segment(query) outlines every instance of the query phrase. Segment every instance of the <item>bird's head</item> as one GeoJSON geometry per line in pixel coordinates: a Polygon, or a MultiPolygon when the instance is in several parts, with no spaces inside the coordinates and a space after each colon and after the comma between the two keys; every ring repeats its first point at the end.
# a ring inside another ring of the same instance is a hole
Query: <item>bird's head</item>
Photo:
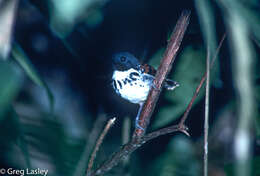
{"type": "Polygon", "coordinates": [[[131,68],[138,69],[140,67],[140,63],[139,62],[136,58],[136,57],[131,54],[127,52],[122,52],[118,53],[114,55],[113,56],[112,60],[114,69],[116,70],[123,71],[129,70],[131,68]]]}

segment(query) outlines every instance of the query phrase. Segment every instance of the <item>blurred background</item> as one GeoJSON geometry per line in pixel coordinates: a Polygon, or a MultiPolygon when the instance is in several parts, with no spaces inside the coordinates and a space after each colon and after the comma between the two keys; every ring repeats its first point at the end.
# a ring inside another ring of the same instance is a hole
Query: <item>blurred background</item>
{"type": "MultiPolygon", "coordinates": [[[[241,0],[197,1],[184,0],[180,1],[130,0],[0,0],[0,150],[0,168],[29,169],[48,169],[48,176],[75,176],[85,175],[88,159],[95,143],[107,120],[113,117],[117,117],[115,124],[109,132],[102,145],[94,164],[95,169],[122,145],[128,141],[133,129],[138,106],[127,102],[116,95],[111,85],[112,68],[111,57],[116,52],[127,51],[133,54],[142,62],[158,67],[169,38],[183,9],[191,10],[191,20],[169,77],[179,83],[180,87],[173,91],[163,91],[152,118],[149,131],[176,124],[186,108],[205,71],[207,46],[210,48],[212,59],[221,37],[226,33],[227,37],[221,48],[211,73],[210,98],[209,163],[209,175],[214,176],[236,175],[241,158],[239,153],[246,154],[241,157],[247,164],[242,175],[260,176],[260,121],[259,117],[260,83],[259,60],[260,34],[260,3],[256,0],[245,1],[241,0]],[[240,128],[245,136],[241,143],[235,141],[241,141],[240,128]]],[[[143,175],[170,176],[174,175],[189,176],[202,175],[203,157],[204,90],[202,90],[197,98],[186,123],[189,128],[191,138],[179,133],[166,135],[148,142],[106,175],[143,175]]]]}

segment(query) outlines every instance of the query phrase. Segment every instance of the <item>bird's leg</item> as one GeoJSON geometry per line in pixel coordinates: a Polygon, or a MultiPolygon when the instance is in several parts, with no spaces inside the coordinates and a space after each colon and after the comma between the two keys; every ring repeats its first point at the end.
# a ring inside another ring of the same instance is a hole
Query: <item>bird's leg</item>
{"type": "Polygon", "coordinates": [[[139,106],[138,112],[136,117],[135,124],[136,128],[138,128],[142,130],[144,130],[144,128],[139,125],[139,120],[143,106],[144,103],[140,103],[139,106]]]}

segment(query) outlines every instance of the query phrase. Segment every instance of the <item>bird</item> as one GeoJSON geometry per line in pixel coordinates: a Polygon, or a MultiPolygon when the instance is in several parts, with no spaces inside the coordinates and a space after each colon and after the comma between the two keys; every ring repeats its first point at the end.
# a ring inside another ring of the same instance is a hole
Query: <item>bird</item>
{"type": "MultiPolygon", "coordinates": [[[[139,109],[136,117],[135,124],[136,127],[142,130],[144,130],[139,124],[139,119],[142,108],[152,86],[155,87],[153,82],[155,78],[156,69],[148,64],[141,64],[135,56],[128,52],[119,52],[112,56],[113,71],[112,78],[112,84],[113,88],[118,95],[124,99],[132,103],[139,105],[139,109]]],[[[162,86],[168,90],[173,90],[180,85],[175,81],[168,79],[167,78],[162,86]]]]}

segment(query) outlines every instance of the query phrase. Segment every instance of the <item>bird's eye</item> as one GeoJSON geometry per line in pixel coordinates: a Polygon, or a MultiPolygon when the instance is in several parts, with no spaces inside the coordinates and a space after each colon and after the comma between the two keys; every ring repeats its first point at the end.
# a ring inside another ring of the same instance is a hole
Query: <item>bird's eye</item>
{"type": "Polygon", "coordinates": [[[120,59],[121,62],[125,62],[126,61],[126,57],[125,56],[121,56],[120,59]]]}

